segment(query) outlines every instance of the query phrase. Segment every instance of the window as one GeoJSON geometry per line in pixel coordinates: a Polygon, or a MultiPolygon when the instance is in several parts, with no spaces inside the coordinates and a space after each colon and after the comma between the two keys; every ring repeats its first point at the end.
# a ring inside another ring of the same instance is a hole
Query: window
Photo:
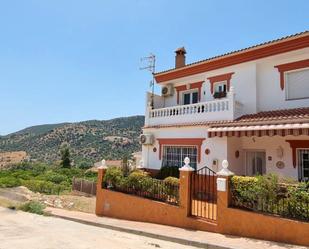
{"type": "Polygon", "coordinates": [[[265,152],[257,151],[247,151],[246,154],[246,175],[252,176],[257,175],[262,175],[266,173],[266,156],[265,152]]]}
{"type": "Polygon", "coordinates": [[[305,69],[303,69],[295,71],[286,72],[285,74],[286,90],[286,99],[289,100],[307,98],[309,98],[309,68],[305,69]]]}
{"type": "Polygon", "coordinates": [[[222,81],[224,82],[219,82],[215,83],[215,93],[218,92],[226,92],[227,90],[227,85],[226,81],[222,81]]]}
{"type": "Polygon", "coordinates": [[[183,95],[183,104],[185,105],[198,103],[198,91],[192,91],[190,92],[184,92],[183,95]]]}
{"type": "Polygon", "coordinates": [[[299,172],[299,176],[300,180],[309,180],[309,149],[299,149],[298,151],[297,149],[298,155],[299,172]]]}
{"type": "Polygon", "coordinates": [[[188,146],[190,147],[184,146],[163,146],[163,155],[162,166],[173,166],[182,167],[184,163],[184,161],[183,163],[185,157],[189,157],[190,159],[190,166],[196,169],[197,165],[197,147],[195,146],[188,146]]]}

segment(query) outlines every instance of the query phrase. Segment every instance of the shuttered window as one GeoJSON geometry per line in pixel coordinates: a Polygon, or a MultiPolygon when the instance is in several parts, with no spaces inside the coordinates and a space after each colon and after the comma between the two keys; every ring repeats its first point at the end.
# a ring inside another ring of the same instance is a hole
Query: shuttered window
{"type": "Polygon", "coordinates": [[[306,68],[308,69],[289,72],[286,72],[285,76],[286,88],[286,99],[289,100],[305,98],[309,98],[309,68],[306,68]]]}

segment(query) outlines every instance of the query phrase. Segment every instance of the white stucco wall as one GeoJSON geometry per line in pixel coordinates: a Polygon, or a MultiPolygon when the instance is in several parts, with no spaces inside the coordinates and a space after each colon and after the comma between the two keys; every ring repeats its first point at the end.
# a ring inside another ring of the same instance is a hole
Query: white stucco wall
{"type": "Polygon", "coordinates": [[[292,150],[289,143],[285,141],[290,139],[295,140],[309,140],[309,136],[288,136],[284,137],[278,136],[272,137],[254,137],[228,138],[228,161],[230,162],[231,170],[239,175],[245,175],[246,171],[245,169],[246,161],[246,151],[250,150],[265,151],[266,155],[266,173],[274,173],[280,176],[290,177],[298,180],[298,167],[294,168],[292,158],[292,150]],[[283,161],[285,163],[285,167],[282,169],[278,169],[275,164],[279,161],[283,161]],[[283,158],[279,158],[277,154],[277,150],[280,145],[283,149],[283,158]],[[235,151],[239,149],[240,155],[238,159],[235,156],[235,151]],[[268,160],[270,156],[272,160],[268,160]]]}
{"type": "Polygon", "coordinates": [[[205,138],[201,147],[201,160],[196,167],[200,168],[206,166],[212,169],[212,163],[214,159],[218,159],[220,166],[222,161],[227,158],[227,153],[226,138],[217,138],[207,139],[207,127],[196,127],[173,128],[149,129],[145,129],[143,133],[150,133],[154,135],[155,139],[155,143],[152,145],[142,145],[142,153],[144,164],[146,168],[159,169],[161,168],[162,160],[159,159],[159,144],[157,140],[159,138],[205,138]],[[206,156],[205,151],[207,147],[210,151],[210,154],[206,156]],[[153,152],[153,147],[156,147],[157,151],[153,152]]]}
{"type": "Polygon", "coordinates": [[[278,109],[292,108],[305,107],[309,107],[309,99],[293,100],[286,100],[285,89],[281,91],[280,84],[280,75],[277,68],[273,66],[298,61],[306,59],[309,59],[309,48],[305,48],[307,49],[303,49],[279,55],[266,58],[262,60],[257,61],[257,86],[258,104],[258,111],[264,111],[278,109]]]}
{"type": "MultiPolygon", "coordinates": [[[[295,100],[286,101],[285,96],[285,89],[283,92],[280,87],[280,75],[278,71],[274,66],[291,62],[307,59],[309,58],[309,48],[297,50],[257,60],[235,65],[190,76],[164,82],[159,85],[172,84],[175,86],[184,85],[201,81],[204,81],[201,93],[201,101],[209,101],[214,99],[210,91],[210,85],[208,77],[234,72],[231,79],[231,86],[234,86],[236,99],[244,105],[243,110],[243,114],[252,113],[259,111],[264,111],[278,109],[302,107],[309,106],[309,99],[295,100]]],[[[177,95],[175,90],[174,95],[170,97],[164,98],[164,102],[163,106],[168,107],[177,105],[177,95]]]]}
{"type": "Polygon", "coordinates": [[[266,155],[266,173],[275,173],[282,176],[298,179],[298,168],[293,168],[292,155],[292,150],[289,144],[286,140],[293,139],[297,139],[301,140],[305,139],[309,140],[309,136],[289,136],[283,137],[279,136],[269,137],[226,137],[219,137],[207,138],[207,127],[195,126],[190,127],[174,128],[146,129],[145,128],[144,133],[150,133],[154,135],[155,139],[154,145],[148,146],[142,146],[142,155],[145,167],[155,169],[160,169],[162,161],[159,158],[159,144],[157,140],[159,138],[205,138],[205,139],[201,147],[201,162],[197,164],[199,168],[206,166],[216,171],[220,171],[223,159],[227,159],[230,165],[229,169],[238,175],[246,175],[246,151],[250,150],[265,151],[266,155]],[[283,149],[283,158],[279,158],[277,154],[277,149],[280,145],[283,149]],[[283,161],[285,165],[284,169],[279,169],[275,166],[278,161],[283,161]],[[218,168],[214,168],[212,164],[213,160],[218,160],[218,168]],[[210,150],[210,154],[206,155],[205,152],[206,148],[210,150]],[[239,151],[239,156],[237,159],[234,152],[239,151]],[[153,147],[157,147],[157,151],[153,152],[153,147]],[[270,156],[272,160],[268,160],[270,156]]]}

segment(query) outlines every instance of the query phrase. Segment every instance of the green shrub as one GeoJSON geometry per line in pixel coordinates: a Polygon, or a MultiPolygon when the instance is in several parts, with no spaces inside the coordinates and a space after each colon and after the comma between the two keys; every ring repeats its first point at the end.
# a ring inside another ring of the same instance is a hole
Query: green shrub
{"type": "Polygon", "coordinates": [[[36,201],[30,201],[23,204],[18,208],[23,211],[37,214],[41,215],[44,214],[44,209],[45,207],[40,202],[36,201]]]}
{"type": "Polygon", "coordinates": [[[179,186],[179,179],[175,177],[167,177],[164,179],[164,183],[168,184],[169,185],[175,186],[179,186]]]}
{"type": "Polygon", "coordinates": [[[49,171],[47,172],[43,175],[42,175],[36,179],[41,180],[43,180],[51,182],[57,184],[59,184],[63,182],[67,182],[69,183],[71,179],[70,179],[65,175],[53,172],[54,171],[49,171]]]}
{"type": "Polygon", "coordinates": [[[125,179],[124,185],[125,183],[127,187],[128,187],[138,191],[148,191],[152,184],[152,180],[153,180],[147,172],[139,170],[138,170],[131,172],[125,179]]]}
{"type": "Polygon", "coordinates": [[[179,178],[179,167],[175,166],[163,166],[158,173],[156,177],[156,178],[160,179],[164,179],[170,176],[172,177],[179,178]]]}
{"type": "Polygon", "coordinates": [[[278,177],[272,174],[268,175],[253,177],[249,177],[233,176],[231,179],[232,194],[233,204],[236,206],[258,211],[266,212],[293,218],[304,219],[308,219],[309,207],[308,205],[309,201],[309,183],[287,184],[280,183],[278,177]]]}
{"type": "Polygon", "coordinates": [[[8,188],[20,186],[21,185],[21,181],[19,179],[12,176],[8,176],[0,178],[0,187],[4,188],[8,188]]]}
{"type": "Polygon", "coordinates": [[[122,171],[121,168],[117,167],[111,167],[107,168],[106,172],[105,172],[103,181],[106,183],[110,186],[116,186],[120,184],[124,179],[124,176],[122,171]]]}
{"type": "Polygon", "coordinates": [[[70,186],[66,184],[62,183],[63,184],[55,184],[51,182],[42,180],[24,180],[23,182],[22,180],[22,185],[26,187],[32,191],[35,192],[43,193],[48,194],[60,194],[62,191],[70,189],[70,186]]]}

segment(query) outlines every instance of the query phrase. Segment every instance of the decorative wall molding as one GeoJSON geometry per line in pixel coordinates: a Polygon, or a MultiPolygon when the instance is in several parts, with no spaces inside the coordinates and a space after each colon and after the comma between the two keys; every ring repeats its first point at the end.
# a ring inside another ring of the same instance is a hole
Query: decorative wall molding
{"type": "Polygon", "coordinates": [[[198,98],[200,102],[201,98],[201,90],[203,82],[203,81],[199,82],[189,84],[189,88],[188,89],[188,85],[184,85],[178,86],[175,87],[177,94],[177,104],[179,104],[179,94],[182,90],[183,91],[194,89],[198,89],[198,98]]]}
{"type": "Polygon", "coordinates": [[[229,91],[230,86],[230,82],[231,78],[234,73],[235,72],[231,72],[229,73],[223,74],[215,76],[214,76],[207,78],[210,82],[211,86],[211,94],[213,94],[214,88],[214,84],[217,82],[226,81],[227,83],[227,91],[229,91]]]}
{"type": "Polygon", "coordinates": [[[303,148],[309,148],[309,140],[287,140],[285,141],[289,143],[291,148],[292,148],[292,155],[293,163],[293,167],[296,168],[296,160],[297,156],[296,153],[296,149],[303,148]]]}
{"type": "Polygon", "coordinates": [[[281,90],[284,90],[285,82],[285,80],[284,73],[288,71],[304,68],[309,67],[309,59],[305,59],[307,60],[303,60],[289,63],[278,65],[275,66],[275,68],[277,68],[280,74],[280,84],[281,90]]]}

